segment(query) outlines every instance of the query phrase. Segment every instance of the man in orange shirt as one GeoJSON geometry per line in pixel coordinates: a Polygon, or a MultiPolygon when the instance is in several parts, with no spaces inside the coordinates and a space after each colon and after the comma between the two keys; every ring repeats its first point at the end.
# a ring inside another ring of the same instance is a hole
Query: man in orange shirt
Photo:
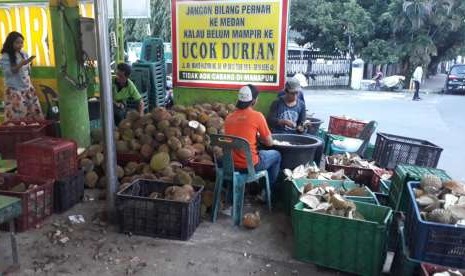
{"type": "MultiPolygon", "coordinates": [[[[254,164],[255,170],[267,170],[269,176],[270,186],[273,187],[276,181],[279,172],[281,160],[281,156],[279,152],[275,150],[258,150],[257,147],[258,140],[266,146],[272,146],[273,142],[270,130],[263,114],[253,109],[253,107],[256,103],[259,92],[255,86],[249,84],[240,89],[238,95],[238,100],[236,104],[236,110],[227,117],[224,124],[225,134],[240,137],[245,139],[249,142],[252,155],[252,160],[254,164]]],[[[244,152],[238,151],[233,153],[234,164],[237,169],[246,169],[247,165],[244,152]]]]}

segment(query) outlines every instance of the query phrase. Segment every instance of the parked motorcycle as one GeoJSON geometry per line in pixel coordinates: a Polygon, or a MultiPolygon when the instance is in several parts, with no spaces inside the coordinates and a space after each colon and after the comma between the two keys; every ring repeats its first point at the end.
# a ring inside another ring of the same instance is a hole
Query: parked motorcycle
{"type": "Polygon", "coordinates": [[[385,91],[399,91],[405,88],[405,76],[398,75],[394,75],[392,76],[386,77],[380,80],[379,87],[377,87],[376,82],[375,80],[370,80],[369,82],[368,89],[372,91],[378,90],[385,91]]]}

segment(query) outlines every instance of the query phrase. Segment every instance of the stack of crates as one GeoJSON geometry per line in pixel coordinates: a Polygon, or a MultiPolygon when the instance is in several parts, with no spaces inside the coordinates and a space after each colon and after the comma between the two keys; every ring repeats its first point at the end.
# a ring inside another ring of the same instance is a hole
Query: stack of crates
{"type": "Polygon", "coordinates": [[[157,38],[149,38],[144,41],[142,48],[140,62],[134,63],[133,65],[133,79],[135,80],[135,84],[140,91],[147,91],[148,97],[148,104],[149,110],[155,107],[164,106],[164,103],[166,95],[166,76],[163,41],[157,38]]]}
{"type": "Polygon", "coordinates": [[[77,145],[75,141],[66,139],[47,137],[40,137],[17,145],[16,150],[17,154],[18,174],[34,177],[53,179],[54,186],[53,191],[55,212],[61,212],[66,211],[77,203],[82,200],[84,193],[84,172],[78,170],[77,151],[77,145]]]}

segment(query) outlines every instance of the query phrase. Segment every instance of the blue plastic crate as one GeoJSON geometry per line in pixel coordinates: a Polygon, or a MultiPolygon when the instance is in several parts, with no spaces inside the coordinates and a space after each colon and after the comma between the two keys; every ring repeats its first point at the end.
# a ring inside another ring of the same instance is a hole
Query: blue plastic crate
{"type": "Polygon", "coordinates": [[[412,258],[426,262],[450,267],[465,268],[465,227],[426,221],[421,218],[418,206],[417,206],[414,193],[412,189],[419,187],[419,182],[409,182],[407,184],[409,199],[407,202],[406,225],[405,226],[409,249],[411,253],[412,258]]]}

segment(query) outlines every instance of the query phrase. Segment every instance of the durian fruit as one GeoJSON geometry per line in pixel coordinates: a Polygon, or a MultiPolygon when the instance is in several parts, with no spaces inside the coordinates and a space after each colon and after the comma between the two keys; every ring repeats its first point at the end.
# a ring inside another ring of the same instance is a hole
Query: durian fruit
{"type": "Polygon", "coordinates": [[[165,199],[170,200],[178,201],[182,202],[186,202],[190,200],[191,199],[190,192],[186,189],[185,189],[180,186],[170,186],[165,189],[164,194],[165,199]]]}
{"type": "Polygon", "coordinates": [[[191,185],[192,183],[192,177],[187,173],[181,169],[177,169],[174,177],[174,181],[177,183],[184,185],[191,185]]]}
{"type": "Polygon", "coordinates": [[[145,163],[142,169],[142,173],[145,174],[150,174],[152,173],[152,169],[151,169],[150,165],[146,164],[145,163]]]}
{"type": "Polygon", "coordinates": [[[205,189],[202,193],[201,199],[201,203],[207,207],[208,208],[212,207],[214,198],[214,193],[211,191],[205,191],[205,189]]]}
{"type": "Polygon", "coordinates": [[[99,144],[93,144],[95,145],[91,145],[87,150],[87,155],[85,155],[89,158],[92,158],[94,156],[98,153],[104,152],[103,151],[103,147],[99,144]]]}
{"type": "Polygon", "coordinates": [[[175,173],[172,167],[171,166],[167,166],[167,167],[160,171],[160,173],[162,176],[175,177],[176,174],[175,173]]]}
{"type": "Polygon", "coordinates": [[[133,110],[129,111],[126,115],[126,118],[130,120],[131,121],[135,121],[139,119],[140,117],[140,116],[139,112],[133,110]]]}
{"type": "Polygon", "coordinates": [[[165,152],[159,152],[154,155],[153,155],[151,159],[150,164],[151,167],[154,172],[158,172],[169,166],[170,160],[169,154],[165,152]]]}
{"type": "Polygon", "coordinates": [[[99,143],[103,142],[103,132],[101,128],[96,128],[98,129],[92,129],[90,132],[91,139],[93,143],[99,143]]]}
{"type": "Polygon", "coordinates": [[[184,113],[186,111],[186,107],[182,105],[174,105],[172,109],[177,112],[180,113],[184,113]]]}
{"type": "Polygon", "coordinates": [[[182,133],[180,129],[173,127],[169,127],[165,129],[164,132],[165,135],[168,139],[172,137],[176,137],[178,138],[182,136],[182,133]]]}
{"type": "Polygon", "coordinates": [[[219,133],[217,128],[213,127],[208,127],[207,129],[207,133],[211,135],[212,134],[217,134],[219,133]]]}
{"type": "Polygon", "coordinates": [[[194,157],[194,153],[190,150],[186,148],[180,148],[176,153],[177,157],[182,161],[186,161],[192,159],[194,157]]]}
{"type": "Polygon", "coordinates": [[[430,174],[424,174],[420,181],[420,187],[427,193],[433,194],[437,193],[441,190],[442,186],[442,182],[440,178],[438,176],[430,174]]]}
{"type": "Polygon", "coordinates": [[[155,126],[151,124],[149,124],[145,126],[144,133],[148,135],[153,135],[156,131],[157,130],[155,126]]]}
{"type": "Polygon", "coordinates": [[[205,186],[206,184],[205,180],[201,177],[197,175],[194,175],[192,178],[192,184],[194,185],[201,186],[205,186]]]}
{"type": "Polygon", "coordinates": [[[107,182],[105,177],[101,177],[98,181],[96,185],[97,188],[101,189],[105,189],[107,186],[107,182]]]}
{"type": "Polygon", "coordinates": [[[143,144],[140,149],[140,153],[141,155],[144,159],[148,159],[153,155],[153,151],[154,151],[153,147],[148,144],[143,144]]]}
{"type": "Polygon", "coordinates": [[[247,213],[243,216],[243,220],[242,222],[243,226],[249,229],[253,229],[257,228],[260,224],[260,215],[258,211],[254,212],[256,213],[247,213]]]}
{"type": "Polygon", "coordinates": [[[116,170],[116,174],[118,179],[122,179],[124,177],[125,173],[124,169],[120,166],[118,165],[116,170]]]}
{"type": "Polygon", "coordinates": [[[132,162],[128,162],[124,168],[124,172],[125,176],[131,176],[135,174],[138,168],[138,164],[136,162],[130,161],[132,162]]]}
{"type": "Polygon", "coordinates": [[[154,140],[151,136],[147,134],[143,134],[139,139],[140,142],[143,146],[143,144],[152,145],[154,140]]]}
{"type": "Polygon", "coordinates": [[[126,118],[127,119],[124,119],[119,123],[118,128],[121,130],[130,129],[132,128],[132,124],[131,120],[130,120],[126,118]]]}
{"type": "Polygon", "coordinates": [[[166,144],[161,144],[158,148],[158,152],[164,152],[168,154],[170,153],[170,149],[168,145],[166,144]]]}
{"type": "Polygon", "coordinates": [[[161,120],[163,121],[158,121],[157,126],[156,125],[157,130],[162,131],[163,131],[169,127],[170,127],[170,124],[168,120],[161,120]]]}
{"type": "Polygon", "coordinates": [[[101,166],[104,160],[104,155],[102,153],[98,152],[92,157],[92,161],[95,166],[101,166]]]}
{"type": "Polygon", "coordinates": [[[166,137],[164,133],[160,132],[156,132],[154,136],[155,140],[159,142],[163,142],[166,141],[166,137]]]}
{"type": "Polygon", "coordinates": [[[184,146],[188,145],[192,145],[192,141],[189,136],[181,136],[179,139],[182,145],[184,146]]]}
{"type": "Polygon", "coordinates": [[[95,188],[99,178],[96,172],[92,171],[85,173],[85,183],[86,187],[91,188],[95,188]]]}
{"type": "Polygon", "coordinates": [[[89,172],[94,170],[94,164],[91,159],[86,158],[82,158],[80,161],[80,163],[79,167],[84,170],[85,173],[89,172]]]}
{"type": "Polygon", "coordinates": [[[124,129],[121,135],[122,139],[122,140],[130,142],[128,141],[131,141],[134,137],[134,133],[132,129],[124,129]]]}
{"type": "Polygon", "coordinates": [[[134,131],[134,136],[137,138],[141,138],[144,134],[144,129],[140,128],[136,128],[134,131]]]}
{"type": "Polygon", "coordinates": [[[141,149],[141,145],[137,139],[133,139],[129,141],[129,148],[134,151],[139,151],[141,149]]]}
{"type": "Polygon", "coordinates": [[[173,136],[168,139],[167,143],[171,150],[176,151],[178,151],[182,146],[182,145],[181,141],[177,138],[173,136]]]}
{"type": "Polygon", "coordinates": [[[185,184],[181,187],[189,193],[191,197],[193,197],[195,193],[195,190],[192,185],[188,184],[185,184]]]}

